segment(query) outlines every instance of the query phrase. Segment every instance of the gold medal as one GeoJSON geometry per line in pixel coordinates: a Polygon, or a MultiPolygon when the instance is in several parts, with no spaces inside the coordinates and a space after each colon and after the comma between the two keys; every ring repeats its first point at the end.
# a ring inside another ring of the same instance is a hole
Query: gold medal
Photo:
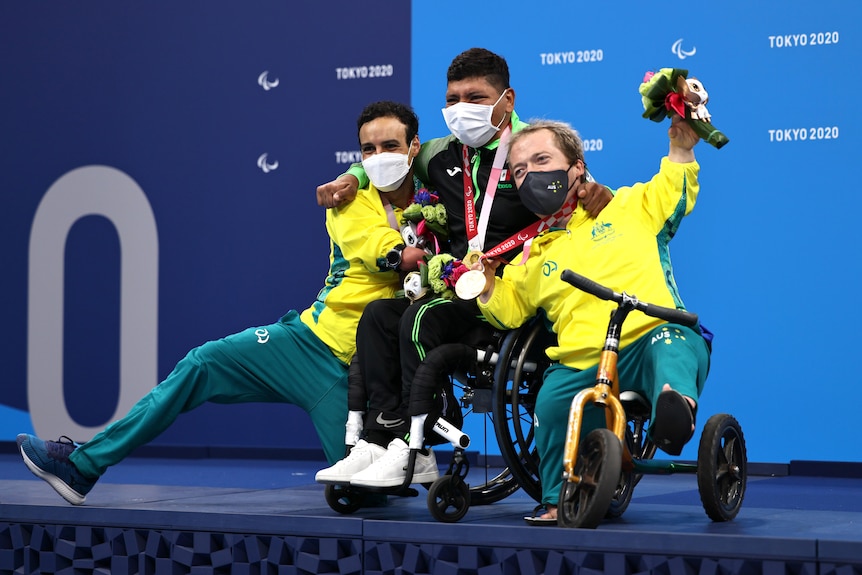
{"type": "Polygon", "coordinates": [[[482,251],[475,250],[471,250],[466,254],[462,260],[463,265],[464,265],[469,269],[471,269],[473,265],[480,262],[483,255],[482,251]]]}
{"type": "Polygon", "coordinates": [[[463,300],[471,300],[476,298],[485,290],[486,280],[484,272],[477,270],[471,270],[466,272],[458,278],[455,287],[456,295],[463,300]]]}

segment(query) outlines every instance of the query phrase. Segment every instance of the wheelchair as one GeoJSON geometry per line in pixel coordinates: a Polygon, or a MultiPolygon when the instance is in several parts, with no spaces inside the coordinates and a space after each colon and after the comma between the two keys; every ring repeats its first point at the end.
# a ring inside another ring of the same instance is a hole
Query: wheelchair
{"type": "Polygon", "coordinates": [[[696,463],[653,460],[657,447],[646,435],[651,408],[645,399],[634,391],[620,392],[616,366],[622,324],[629,312],[636,310],[669,322],[690,326],[698,325],[698,316],[689,312],[649,304],[625,293],[619,294],[568,269],[560,277],[575,287],[602,299],[616,302],[618,306],[610,318],[595,385],[578,393],[571,402],[563,463],[563,479],[558,508],[558,525],[565,527],[596,528],[603,518],[614,518],[622,515],[631,501],[634,488],[644,474],[696,473],[699,494],[707,516],[715,522],[729,521],[736,517],[742,505],[747,483],[747,461],[745,439],[738,421],[728,413],[710,416],[701,435],[696,463]],[[593,430],[580,442],[580,423],[584,408],[589,402],[605,408],[607,427],[593,430]]]}
{"type": "MultiPolygon", "coordinates": [[[[453,446],[452,458],[447,470],[434,483],[423,485],[428,489],[427,506],[433,518],[442,522],[456,522],[463,518],[471,505],[488,505],[506,498],[521,488],[537,501],[541,496],[536,452],[533,442],[533,408],[544,371],[551,362],[543,353],[553,335],[546,327],[543,318],[538,318],[513,331],[477,330],[460,343],[444,344],[430,351],[416,372],[409,402],[411,425],[410,455],[404,484],[390,488],[360,488],[348,485],[325,485],[325,499],[332,509],[343,514],[350,514],[363,507],[369,493],[381,493],[399,496],[418,496],[418,490],[411,487],[415,457],[420,447],[448,442],[453,446]],[[462,430],[464,417],[482,417],[486,425],[492,425],[505,467],[494,476],[486,475],[477,485],[469,485],[466,480],[471,466],[466,451],[471,439],[462,430]]],[[[358,370],[355,365],[350,365],[354,377],[358,370]]]]}

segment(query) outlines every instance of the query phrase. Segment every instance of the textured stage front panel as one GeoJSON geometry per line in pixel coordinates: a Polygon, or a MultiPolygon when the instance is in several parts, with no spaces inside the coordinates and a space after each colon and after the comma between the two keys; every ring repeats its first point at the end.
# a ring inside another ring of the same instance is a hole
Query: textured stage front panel
{"type": "Polygon", "coordinates": [[[363,574],[361,541],[353,539],[202,532],[81,526],[4,524],[0,525],[0,539],[3,549],[0,553],[0,573],[82,573],[141,574],[220,573],[245,574],[269,573],[282,574],[307,573],[363,574]]]}
{"type": "Polygon", "coordinates": [[[213,573],[252,574],[262,573],[289,574],[293,573],[386,575],[403,574],[446,574],[459,575],[497,573],[518,575],[553,574],[599,574],[630,575],[660,573],[669,575],[757,573],[815,575],[862,573],[859,542],[827,542],[819,552],[811,543],[782,539],[767,541],[736,537],[684,536],[653,533],[614,533],[594,531],[428,524],[365,521],[365,535],[351,537],[219,532],[144,528],[16,523],[0,523],[0,573],[64,573],[160,574],[213,573]],[[826,548],[834,557],[821,559],[826,548]]]}

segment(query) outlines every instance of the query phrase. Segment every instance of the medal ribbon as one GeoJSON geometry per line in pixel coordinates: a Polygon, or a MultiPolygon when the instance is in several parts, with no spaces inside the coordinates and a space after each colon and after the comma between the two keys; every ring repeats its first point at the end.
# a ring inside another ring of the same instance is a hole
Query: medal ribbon
{"type": "MultiPolygon", "coordinates": [[[[385,194],[378,191],[378,193],[384,206],[388,221],[391,228],[401,233],[401,227],[395,215],[394,210],[388,198],[385,194]]],[[[412,194],[411,196],[411,202],[412,200],[412,194]]],[[[435,239],[436,242],[436,236],[435,239]]]]}
{"type": "Polygon", "coordinates": [[[464,202],[465,224],[469,249],[481,251],[483,246],[492,204],[507,157],[511,132],[511,123],[503,131],[496,151],[483,202],[482,210],[477,224],[472,173],[472,168],[469,157],[468,147],[464,144],[462,151],[464,189],[464,202]]]}
{"type": "Polygon", "coordinates": [[[522,265],[526,260],[529,254],[530,244],[533,238],[543,231],[550,228],[558,222],[570,216],[573,212],[577,204],[577,196],[570,199],[554,214],[531,224],[493,248],[484,254],[482,258],[491,258],[496,257],[517,247],[525,244],[520,261],[516,265],[522,265]]]}

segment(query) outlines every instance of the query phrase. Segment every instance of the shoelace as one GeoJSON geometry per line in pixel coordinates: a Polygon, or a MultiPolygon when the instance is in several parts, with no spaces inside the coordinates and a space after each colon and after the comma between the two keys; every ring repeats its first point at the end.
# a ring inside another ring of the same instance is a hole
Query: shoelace
{"type": "Polygon", "coordinates": [[[353,448],[347,456],[343,461],[349,461],[361,457],[364,452],[368,451],[368,448],[362,449],[364,448],[357,449],[353,448]]]}
{"type": "Polygon", "coordinates": [[[68,457],[79,445],[66,436],[61,436],[56,442],[52,441],[46,441],[45,443],[48,456],[53,459],[63,461],[68,461],[68,457]]]}
{"type": "Polygon", "coordinates": [[[397,460],[405,456],[409,457],[409,447],[405,446],[403,447],[399,446],[397,450],[388,449],[385,454],[381,457],[379,461],[386,463],[393,460],[397,460]]]}

